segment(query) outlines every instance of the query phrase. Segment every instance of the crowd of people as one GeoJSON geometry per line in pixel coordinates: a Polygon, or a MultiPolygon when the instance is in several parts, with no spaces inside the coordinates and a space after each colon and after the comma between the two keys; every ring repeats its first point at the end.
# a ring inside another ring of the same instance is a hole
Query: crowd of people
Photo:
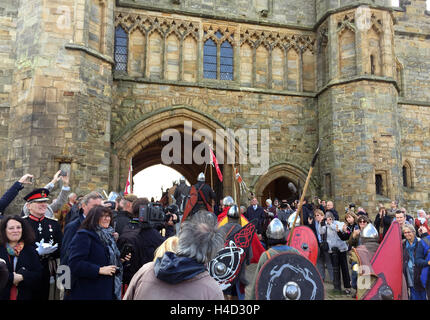
{"type": "MultiPolygon", "coordinates": [[[[80,196],[70,191],[68,175],[59,170],[48,185],[33,190],[23,197],[25,203],[21,211],[13,215],[0,215],[0,300],[57,299],[73,300],[170,299],[245,299],[243,287],[249,286],[249,299],[255,299],[256,276],[261,266],[271,257],[281,252],[299,252],[287,244],[288,231],[292,230],[299,201],[290,202],[285,199],[267,199],[264,206],[260,206],[257,197],[251,197],[249,205],[237,204],[231,196],[225,196],[216,204],[217,195],[205,181],[203,172],[198,176],[196,202],[191,212],[185,210],[190,191],[182,177],[174,196],[175,204],[166,205],[130,194],[118,195],[114,201],[109,201],[96,191],[80,196]],[[229,288],[222,290],[217,281],[209,274],[207,266],[229,239],[249,222],[255,226],[255,233],[238,276],[229,288]],[[245,277],[245,270],[250,263],[257,263],[257,271],[252,279],[245,277]],[[59,266],[68,271],[69,279],[59,286],[59,266]],[[62,182],[58,197],[51,202],[49,195],[58,182],[62,182]]],[[[430,237],[428,233],[429,217],[424,210],[418,210],[416,219],[409,215],[406,209],[393,200],[389,209],[381,204],[373,222],[364,208],[350,204],[342,218],[334,207],[333,201],[323,201],[315,197],[314,201],[305,200],[296,225],[307,225],[314,233],[319,245],[319,253],[316,266],[323,280],[333,284],[333,293],[357,295],[357,261],[351,253],[353,248],[364,244],[374,253],[394,221],[398,221],[402,232],[403,260],[403,275],[408,288],[408,298],[412,300],[424,300],[429,298],[430,237]]],[[[4,211],[26,185],[32,184],[33,175],[25,174],[0,199],[0,213],[4,211]]]]}

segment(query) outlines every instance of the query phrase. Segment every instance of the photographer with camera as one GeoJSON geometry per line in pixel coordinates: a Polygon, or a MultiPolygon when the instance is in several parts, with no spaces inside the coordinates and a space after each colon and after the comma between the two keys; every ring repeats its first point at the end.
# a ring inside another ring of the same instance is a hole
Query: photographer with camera
{"type": "Polygon", "coordinates": [[[277,218],[281,221],[284,226],[285,229],[287,229],[288,224],[288,220],[289,216],[293,213],[293,211],[287,201],[285,199],[281,201],[279,210],[278,210],[277,214],[277,218]]]}
{"type": "Polygon", "coordinates": [[[132,214],[133,218],[128,227],[125,227],[117,242],[118,247],[120,251],[124,251],[127,246],[128,246],[131,253],[131,259],[124,267],[123,284],[128,285],[132,277],[142,266],[144,264],[153,260],[155,251],[165,240],[156,229],[154,226],[164,223],[165,215],[161,208],[161,207],[150,204],[147,198],[139,198],[133,203],[132,210],[132,214]]]}
{"type": "Polygon", "coordinates": [[[172,236],[176,236],[177,230],[176,226],[179,221],[179,217],[178,215],[179,213],[178,206],[174,204],[171,205],[165,208],[165,216],[164,223],[162,231],[164,231],[164,234],[161,234],[166,238],[168,238],[172,236]]]}

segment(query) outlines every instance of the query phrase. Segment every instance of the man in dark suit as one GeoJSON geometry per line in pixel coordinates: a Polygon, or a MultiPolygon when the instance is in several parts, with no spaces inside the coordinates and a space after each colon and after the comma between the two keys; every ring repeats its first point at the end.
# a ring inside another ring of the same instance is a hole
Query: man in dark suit
{"type": "Polygon", "coordinates": [[[247,220],[254,223],[256,227],[256,232],[259,239],[260,240],[262,240],[262,236],[265,231],[262,226],[264,219],[265,215],[264,210],[261,206],[258,205],[258,201],[256,197],[251,198],[251,204],[247,209],[244,215],[247,220]]]}

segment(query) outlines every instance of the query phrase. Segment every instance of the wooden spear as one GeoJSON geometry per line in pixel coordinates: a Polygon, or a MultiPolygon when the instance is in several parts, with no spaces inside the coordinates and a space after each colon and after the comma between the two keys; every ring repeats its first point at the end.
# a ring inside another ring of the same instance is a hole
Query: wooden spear
{"type": "Polygon", "coordinates": [[[291,239],[292,239],[293,231],[295,227],[297,218],[300,214],[301,219],[300,217],[301,224],[303,224],[303,220],[302,209],[303,203],[306,193],[314,167],[316,161],[320,150],[322,140],[320,139],[317,149],[314,154],[308,174],[306,180],[298,206],[292,228],[290,231],[288,240],[287,245],[290,245],[291,239]]]}

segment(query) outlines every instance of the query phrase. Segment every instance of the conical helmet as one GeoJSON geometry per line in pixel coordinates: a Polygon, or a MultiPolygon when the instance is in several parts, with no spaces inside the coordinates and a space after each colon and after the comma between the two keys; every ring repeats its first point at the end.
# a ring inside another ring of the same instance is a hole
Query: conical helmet
{"type": "Polygon", "coordinates": [[[377,229],[370,223],[368,223],[366,227],[361,231],[360,237],[363,238],[374,239],[378,239],[379,237],[379,235],[377,229]]]}
{"type": "Polygon", "coordinates": [[[202,171],[199,175],[198,174],[197,181],[201,181],[204,182],[205,180],[205,176],[203,172],[202,171]]]}
{"type": "Polygon", "coordinates": [[[234,204],[232,204],[228,211],[227,215],[229,216],[227,217],[235,218],[235,219],[239,218],[240,214],[238,206],[234,204]]]}
{"type": "Polygon", "coordinates": [[[223,205],[226,206],[232,206],[234,204],[234,200],[231,196],[227,196],[223,198],[223,205]]]}
{"type": "Polygon", "coordinates": [[[179,179],[180,182],[185,182],[185,180],[186,180],[184,176],[181,176],[179,179]]]}
{"type": "Polygon", "coordinates": [[[285,238],[285,231],[284,227],[282,223],[278,218],[274,218],[270,223],[267,228],[266,232],[267,238],[278,240],[285,238]]]}

